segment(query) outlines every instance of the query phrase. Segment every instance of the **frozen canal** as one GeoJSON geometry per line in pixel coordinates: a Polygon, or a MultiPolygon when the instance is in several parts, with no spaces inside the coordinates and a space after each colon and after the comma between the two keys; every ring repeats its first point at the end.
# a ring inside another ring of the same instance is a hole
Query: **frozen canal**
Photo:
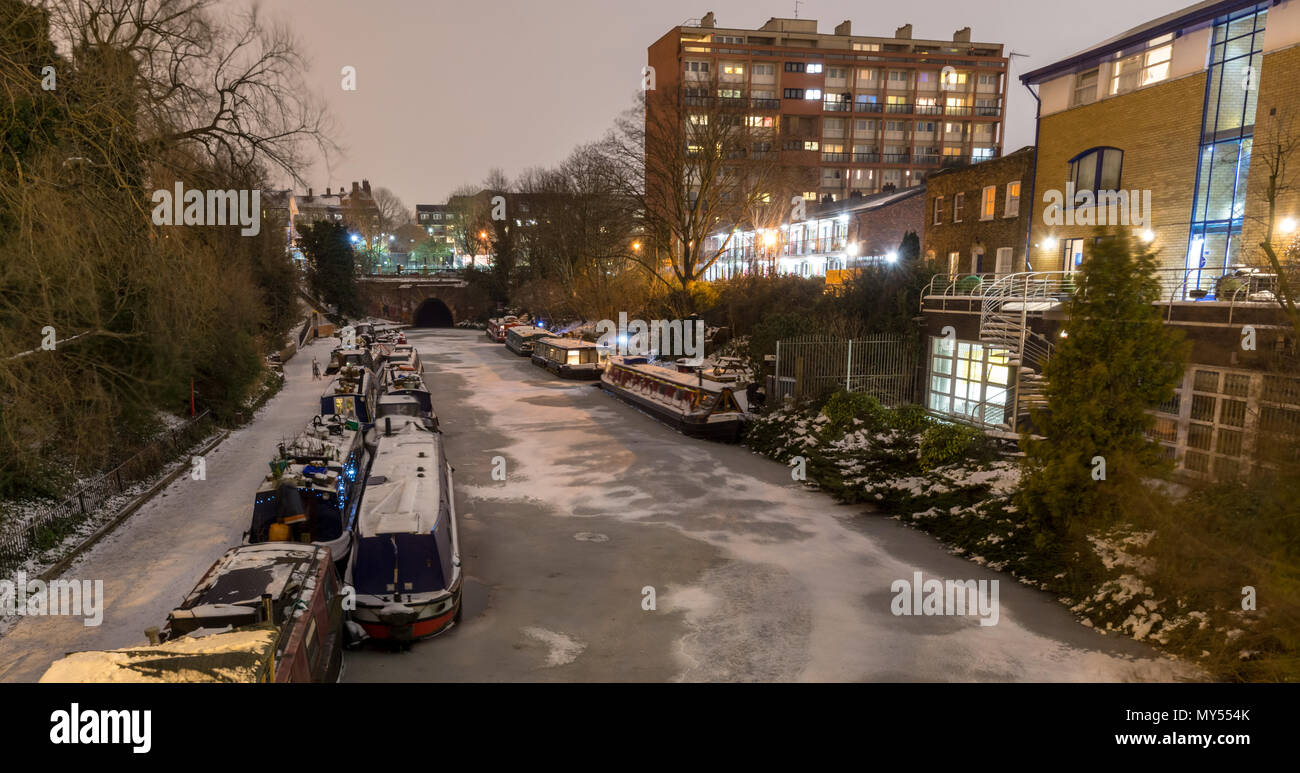
{"type": "MultiPolygon", "coordinates": [[[[930,537],[800,488],[782,466],[735,447],[687,439],[586,383],[558,380],[475,331],[414,331],[456,475],[466,581],[464,622],[446,634],[400,653],[372,649],[347,653],[345,681],[957,680],[1102,681],[1170,680],[1185,669],[1131,641],[1115,641],[1081,626],[1054,599],[943,551],[930,537]],[[891,583],[921,571],[928,578],[1001,580],[999,622],[981,627],[976,617],[896,617],[890,613],[891,583]],[[643,610],[644,589],[653,588],[657,609],[643,610]],[[493,478],[504,459],[505,480],[493,478]]],[[[236,433],[208,457],[206,482],[182,477],[70,570],[67,577],[105,580],[107,603],[102,627],[88,628],[71,618],[26,618],[0,639],[0,681],[35,681],[53,659],[70,650],[120,647],[142,642],[144,628],[157,624],[223,550],[241,539],[251,499],[277,441],[306,425],[323,384],[309,381],[310,355],[327,359],[326,343],[289,362],[289,383],[252,425],[236,433]]]]}

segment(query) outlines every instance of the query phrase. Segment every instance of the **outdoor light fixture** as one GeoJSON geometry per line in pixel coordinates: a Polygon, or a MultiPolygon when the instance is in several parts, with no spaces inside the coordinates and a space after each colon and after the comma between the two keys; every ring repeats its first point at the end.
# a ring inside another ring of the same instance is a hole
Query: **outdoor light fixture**
{"type": "Polygon", "coordinates": [[[639,252],[641,248],[641,245],[639,241],[632,243],[631,247],[633,251],[639,252]]]}
{"type": "Polygon", "coordinates": [[[1063,339],[1068,338],[1068,334],[1067,330],[1063,329],[1059,332],[1059,337],[1063,339]]]}
{"type": "Polygon", "coordinates": [[[1155,240],[1155,233],[1149,229],[1142,232],[1141,236],[1142,242],[1149,243],[1155,240]]]}
{"type": "Polygon", "coordinates": [[[1284,234],[1289,234],[1295,231],[1297,227],[1296,219],[1288,217],[1283,220],[1281,224],[1281,232],[1284,234]]]}
{"type": "Polygon", "coordinates": [[[1050,250],[1056,248],[1057,244],[1056,238],[1050,236],[1043,240],[1042,246],[1046,249],[1050,250]]]}
{"type": "Polygon", "coordinates": [[[898,257],[897,252],[892,251],[886,254],[886,258],[888,262],[893,263],[897,261],[898,257]]]}
{"type": "Polygon", "coordinates": [[[764,234],[764,244],[770,247],[776,244],[777,238],[775,232],[769,231],[764,234]]]}
{"type": "Polygon", "coordinates": [[[858,243],[854,242],[847,245],[846,249],[846,253],[850,256],[856,256],[859,254],[860,248],[858,243]]]}

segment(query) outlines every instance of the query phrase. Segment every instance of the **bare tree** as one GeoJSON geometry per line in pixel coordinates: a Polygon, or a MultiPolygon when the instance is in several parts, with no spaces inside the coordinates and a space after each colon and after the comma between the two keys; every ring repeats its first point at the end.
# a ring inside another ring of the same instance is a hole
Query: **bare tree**
{"type": "Polygon", "coordinates": [[[391,233],[400,226],[412,223],[414,219],[412,213],[398,196],[386,187],[379,187],[374,194],[374,202],[378,210],[380,226],[382,230],[391,233]]]}
{"type": "Polygon", "coordinates": [[[803,189],[799,174],[778,161],[779,127],[774,113],[756,113],[746,98],[723,97],[716,81],[697,81],[681,93],[649,91],[640,105],[622,116],[607,146],[624,199],[635,202],[644,226],[646,253],[629,256],[672,292],[683,312],[693,308],[692,293],[697,283],[730,246],[732,228],[785,220],[793,195],[803,189]],[[710,248],[708,237],[721,232],[727,234],[710,248]]]}
{"type": "Polygon", "coordinates": [[[1270,268],[1277,278],[1277,301],[1290,320],[1294,331],[1300,332],[1300,255],[1300,247],[1293,236],[1283,248],[1281,256],[1275,242],[1278,230],[1278,208],[1280,200],[1293,197],[1300,188],[1300,184],[1291,165],[1292,158],[1300,147],[1300,134],[1297,130],[1294,116],[1282,108],[1277,108],[1269,120],[1263,123],[1253,142],[1252,156],[1256,164],[1263,163],[1263,167],[1251,175],[1251,193],[1266,203],[1265,215],[1251,219],[1262,220],[1263,235],[1260,247],[1270,268]]]}

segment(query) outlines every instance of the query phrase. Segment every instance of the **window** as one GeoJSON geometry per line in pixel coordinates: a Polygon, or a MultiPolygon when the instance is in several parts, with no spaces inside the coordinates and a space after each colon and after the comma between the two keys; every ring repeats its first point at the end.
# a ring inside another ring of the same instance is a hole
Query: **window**
{"type": "Polygon", "coordinates": [[[942,211],[943,197],[939,196],[934,199],[932,207],[932,225],[940,225],[942,220],[941,213],[942,211]]]}
{"type": "Polygon", "coordinates": [[[708,115],[704,114],[691,114],[688,118],[690,124],[696,126],[708,126],[708,115]]]}
{"type": "Polygon", "coordinates": [[[996,254],[995,273],[1000,276],[1007,274],[1011,272],[1011,267],[1012,249],[1008,247],[997,248],[996,254]]]}
{"type": "Polygon", "coordinates": [[[998,85],[998,78],[1000,77],[995,74],[980,74],[978,77],[978,81],[979,85],[995,86],[998,85]]]}
{"type": "Polygon", "coordinates": [[[1004,213],[1004,217],[1009,218],[1017,217],[1019,208],[1020,198],[1020,181],[1014,181],[1007,184],[1005,198],[1004,213]]]}
{"type": "Polygon", "coordinates": [[[1084,255],[1083,250],[1084,240],[1079,237],[1074,239],[1068,239],[1063,242],[1064,251],[1063,266],[1063,270],[1068,273],[1076,272],[1081,267],[1084,255]]]}
{"type": "Polygon", "coordinates": [[[818,151],[820,146],[819,141],[805,141],[803,144],[803,150],[808,151],[818,151]]]}
{"type": "Polygon", "coordinates": [[[805,100],[822,100],[822,89],[807,89],[805,93],[805,100]]]}
{"type": "Polygon", "coordinates": [[[739,76],[744,74],[744,66],[739,64],[725,64],[723,67],[723,71],[724,75],[728,75],[739,76]]]}
{"type": "Polygon", "coordinates": [[[706,61],[686,61],[685,66],[687,72],[702,73],[708,73],[710,70],[710,63],[706,61]]]}
{"type": "Polygon", "coordinates": [[[1088,71],[1080,73],[1075,76],[1075,84],[1072,98],[1071,107],[1089,104],[1096,101],[1099,75],[1099,68],[1094,68],[1088,71]]]}
{"type": "Polygon", "coordinates": [[[931,341],[930,377],[927,392],[927,407],[936,412],[960,417],[984,424],[999,425],[1005,422],[1009,398],[1010,370],[1008,353],[1004,350],[977,343],[932,336],[931,341]]]}
{"type": "Polygon", "coordinates": [[[889,79],[891,88],[905,87],[909,82],[908,71],[889,71],[889,79]]]}
{"type": "Polygon", "coordinates": [[[796,73],[804,73],[806,67],[805,63],[799,62],[784,62],[784,68],[785,72],[796,73]]]}
{"type": "Polygon", "coordinates": [[[753,64],[752,74],[755,76],[773,76],[775,72],[773,64],[768,63],[753,64]]]}
{"type": "Polygon", "coordinates": [[[949,88],[957,86],[963,86],[967,84],[968,80],[968,73],[953,70],[948,72],[943,81],[945,88],[949,88]]]}
{"type": "Polygon", "coordinates": [[[774,128],[774,118],[771,116],[752,116],[746,116],[745,122],[746,126],[753,128],[774,128]]]}
{"type": "Polygon", "coordinates": [[[1117,60],[1112,69],[1110,94],[1114,95],[1128,92],[1140,87],[1165,80],[1169,76],[1172,48],[1172,32],[1148,42],[1146,50],[1126,56],[1122,52],[1116,55],[1117,60]]]}
{"type": "Polygon", "coordinates": [[[1076,192],[1087,190],[1094,192],[1119,190],[1123,157],[1123,151],[1115,148],[1093,148],[1078,155],[1070,160],[1070,177],[1076,192]]]}
{"type": "Polygon", "coordinates": [[[980,220],[990,220],[994,218],[995,214],[996,190],[996,186],[985,186],[982,191],[981,197],[980,220]]]}
{"type": "Polygon", "coordinates": [[[847,70],[843,68],[830,68],[826,74],[828,79],[841,80],[845,80],[847,77],[847,70]]]}
{"type": "Polygon", "coordinates": [[[870,82],[876,80],[876,69],[864,68],[858,70],[858,78],[859,82],[870,82]]]}
{"type": "Polygon", "coordinates": [[[806,67],[805,72],[809,74],[821,74],[823,71],[823,65],[820,63],[809,63],[806,67]]]}
{"type": "Polygon", "coordinates": [[[965,193],[958,193],[954,195],[953,204],[953,222],[958,223],[962,221],[962,215],[964,207],[964,203],[965,193]]]}
{"type": "Polygon", "coordinates": [[[880,51],[880,44],[876,43],[853,43],[853,50],[858,51],[880,51]]]}
{"type": "Polygon", "coordinates": [[[961,253],[957,251],[951,251],[948,256],[948,277],[956,277],[959,272],[959,269],[961,253]]]}
{"type": "Polygon", "coordinates": [[[794,88],[786,88],[784,91],[784,99],[804,99],[804,89],[794,88]]]}

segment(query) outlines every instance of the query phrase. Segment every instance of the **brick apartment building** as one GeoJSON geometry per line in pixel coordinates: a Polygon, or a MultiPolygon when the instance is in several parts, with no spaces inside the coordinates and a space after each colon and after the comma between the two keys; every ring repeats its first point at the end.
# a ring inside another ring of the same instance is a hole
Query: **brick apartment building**
{"type": "Polygon", "coordinates": [[[1029,223],[1034,207],[1026,200],[1034,169],[1034,149],[1031,145],[1002,157],[962,167],[941,170],[930,175],[926,182],[926,212],[922,253],[951,278],[961,274],[998,276],[1025,270],[1029,223]]]}
{"type": "MultiPolygon", "coordinates": [[[[1022,270],[976,284],[963,277],[935,283],[922,301],[928,340],[926,405],[931,411],[1000,431],[1033,429],[1025,423],[1029,408],[1043,403],[1041,370],[1067,320],[1062,307],[1074,287],[1071,275],[1086,263],[1089,245],[1101,236],[1099,220],[1125,229],[1157,254],[1162,297],[1157,303],[1168,325],[1181,329],[1193,345],[1191,363],[1173,401],[1158,410],[1155,435],[1182,472],[1194,476],[1227,476],[1266,460],[1272,437],[1300,436],[1300,379],[1284,355],[1295,356],[1296,334],[1278,305],[1279,278],[1262,262],[1259,245],[1268,232],[1270,150],[1278,137],[1300,136],[1300,13],[1300,1],[1207,0],[1139,26],[1073,56],[1026,74],[1021,80],[1042,100],[1034,175],[1029,209],[1028,271],[1022,270]],[[1248,328],[1255,345],[1243,345],[1248,328]],[[951,326],[956,338],[942,335],[951,326]]],[[[1293,186],[1275,200],[1274,243],[1290,242],[1300,213],[1300,186],[1293,186]]],[[[943,175],[930,180],[937,197],[943,175]]]]}
{"type": "Polygon", "coordinates": [[[773,18],[757,29],[720,27],[711,12],[695,23],[674,27],[648,48],[647,124],[655,111],[689,113],[691,107],[715,109],[722,105],[744,116],[745,126],[771,131],[757,138],[748,151],[749,158],[775,158],[798,172],[804,198],[819,201],[911,187],[947,163],[978,161],[1001,155],[1008,61],[1001,44],[972,42],[970,27],[957,31],[950,40],[913,39],[911,24],[898,28],[892,37],[854,35],[847,20],[828,34],[819,33],[816,20],[773,18]]]}

